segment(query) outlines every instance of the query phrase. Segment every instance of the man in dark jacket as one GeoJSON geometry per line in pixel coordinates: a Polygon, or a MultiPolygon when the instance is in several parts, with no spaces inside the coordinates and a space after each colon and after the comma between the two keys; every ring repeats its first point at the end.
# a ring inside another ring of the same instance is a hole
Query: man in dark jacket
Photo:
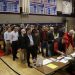
{"type": "Polygon", "coordinates": [[[33,37],[35,49],[35,60],[36,58],[35,63],[37,59],[37,56],[38,48],[40,44],[40,40],[39,31],[37,30],[35,30],[34,34],[33,32],[33,37]]]}
{"type": "Polygon", "coordinates": [[[30,28],[27,28],[26,31],[26,38],[25,36],[26,44],[27,55],[27,59],[28,67],[32,68],[32,66],[30,64],[30,53],[32,56],[33,61],[34,63],[34,59],[37,58],[35,56],[36,54],[35,50],[36,52],[35,43],[35,39],[37,38],[33,37],[35,36],[30,33],[32,32],[30,28]]]}
{"type": "Polygon", "coordinates": [[[54,48],[54,28],[52,27],[50,27],[50,31],[48,33],[48,39],[49,51],[49,56],[53,56],[54,54],[54,50],[53,52],[54,48]]]}

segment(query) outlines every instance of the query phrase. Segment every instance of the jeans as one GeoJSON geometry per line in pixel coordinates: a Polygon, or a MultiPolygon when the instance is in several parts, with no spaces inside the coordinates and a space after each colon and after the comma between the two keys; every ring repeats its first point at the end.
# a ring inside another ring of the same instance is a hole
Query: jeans
{"type": "Polygon", "coordinates": [[[49,43],[49,53],[48,51],[49,55],[50,56],[54,56],[54,43],[49,43]]]}

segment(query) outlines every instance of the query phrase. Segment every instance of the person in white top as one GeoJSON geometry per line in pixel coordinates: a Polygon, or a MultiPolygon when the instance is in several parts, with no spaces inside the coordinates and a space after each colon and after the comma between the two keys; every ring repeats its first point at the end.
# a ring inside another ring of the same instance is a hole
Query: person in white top
{"type": "Polygon", "coordinates": [[[13,31],[11,33],[11,43],[14,41],[18,41],[18,32],[16,26],[13,31]]]}
{"type": "Polygon", "coordinates": [[[5,33],[4,31],[4,35],[5,47],[5,54],[8,55],[9,54],[9,50],[11,46],[10,39],[11,41],[11,28],[9,27],[5,33]]]}
{"type": "Polygon", "coordinates": [[[4,36],[5,46],[5,54],[8,55],[9,54],[9,50],[11,47],[10,39],[11,35],[10,36],[11,32],[11,28],[10,27],[4,32],[4,36]]]}
{"type": "Polygon", "coordinates": [[[14,27],[13,31],[11,33],[11,37],[12,49],[13,59],[15,62],[15,58],[19,58],[17,56],[18,44],[18,38],[19,34],[18,36],[18,31],[17,27],[14,27]]]}

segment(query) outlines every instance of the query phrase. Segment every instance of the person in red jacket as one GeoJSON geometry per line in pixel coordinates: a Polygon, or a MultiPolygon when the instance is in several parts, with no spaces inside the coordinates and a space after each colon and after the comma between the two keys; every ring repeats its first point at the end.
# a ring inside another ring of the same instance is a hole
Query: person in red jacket
{"type": "Polygon", "coordinates": [[[73,30],[70,30],[69,33],[65,33],[61,39],[59,41],[55,40],[54,45],[54,49],[55,55],[57,53],[58,54],[65,55],[66,53],[66,51],[71,43],[72,46],[74,50],[73,36],[74,32],[73,30]]]}
{"type": "Polygon", "coordinates": [[[66,49],[66,47],[65,42],[63,38],[62,38],[58,40],[56,38],[54,41],[54,54],[57,55],[55,54],[59,55],[57,54],[61,55],[65,55],[66,49]]]}
{"type": "Polygon", "coordinates": [[[73,40],[74,30],[70,30],[69,33],[65,33],[64,37],[63,37],[65,41],[66,48],[68,48],[70,44],[71,44],[74,49],[74,44],[73,40]]]}

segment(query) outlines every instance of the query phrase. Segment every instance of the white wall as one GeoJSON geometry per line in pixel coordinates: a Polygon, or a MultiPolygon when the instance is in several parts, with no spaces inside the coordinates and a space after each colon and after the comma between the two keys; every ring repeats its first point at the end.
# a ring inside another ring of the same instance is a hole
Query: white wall
{"type": "Polygon", "coordinates": [[[23,15],[16,14],[18,15],[14,14],[0,14],[0,23],[51,23],[49,22],[55,23],[59,23],[57,22],[61,23],[62,21],[62,17],[49,16],[45,16],[35,15],[31,15],[27,16],[23,15]]]}

